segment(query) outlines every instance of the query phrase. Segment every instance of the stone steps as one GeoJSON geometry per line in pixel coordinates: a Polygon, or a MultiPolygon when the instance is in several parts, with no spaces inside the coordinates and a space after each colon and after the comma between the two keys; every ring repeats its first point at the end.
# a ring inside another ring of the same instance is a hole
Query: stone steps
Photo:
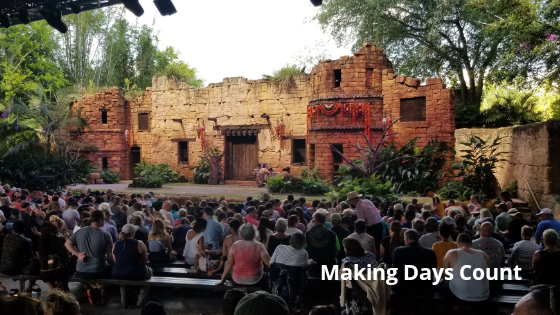
{"type": "Polygon", "coordinates": [[[244,186],[256,186],[256,182],[254,181],[233,180],[232,180],[226,180],[225,183],[225,185],[229,185],[244,186]]]}

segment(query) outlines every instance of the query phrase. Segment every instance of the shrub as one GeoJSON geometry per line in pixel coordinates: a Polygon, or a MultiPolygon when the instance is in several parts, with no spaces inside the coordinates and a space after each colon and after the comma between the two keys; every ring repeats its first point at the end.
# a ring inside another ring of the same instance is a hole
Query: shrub
{"type": "Polygon", "coordinates": [[[469,200],[471,195],[475,194],[479,196],[482,200],[486,199],[486,195],[482,192],[478,191],[474,191],[474,190],[466,186],[460,181],[453,180],[446,183],[438,192],[439,196],[444,199],[457,199],[463,201],[469,200]]]}
{"type": "Polygon", "coordinates": [[[137,164],[135,168],[135,173],[139,175],[139,179],[135,180],[131,185],[133,187],[158,188],[162,186],[162,184],[176,182],[178,182],[182,176],[180,175],[178,171],[171,169],[168,164],[164,163],[158,164],[153,164],[146,162],[144,159],[142,162],[137,164]]]}
{"type": "Polygon", "coordinates": [[[305,72],[305,67],[300,68],[296,65],[291,64],[287,64],[287,65],[278,70],[274,70],[273,75],[263,75],[263,78],[270,80],[273,85],[281,91],[288,91],[295,87],[296,83],[295,82],[295,78],[299,75],[305,72]]]}
{"type": "Polygon", "coordinates": [[[157,73],[157,75],[165,76],[171,79],[179,81],[184,82],[189,85],[198,88],[202,88],[204,84],[202,79],[197,78],[197,71],[195,68],[191,68],[189,65],[182,61],[174,62],[170,64],[163,70],[157,73]]]}
{"type": "Polygon", "coordinates": [[[361,194],[374,200],[382,203],[387,202],[391,203],[399,199],[398,195],[399,193],[398,187],[396,187],[388,180],[384,181],[380,175],[372,174],[369,178],[345,176],[335,189],[330,192],[329,195],[332,199],[346,199],[347,192],[356,191],[361,194]]]}
{"type": "Polygon", "coordinates": [[[274,193],[299,193],[313,195],[325,194],[333,188],[328,183],[317,176],[317,168],[310,170],[304,167],[298,176],[288,176],[278,175],[274,177],[269,177],[267,181],[267,191],[274,193]]]}
{"type": "MultiPolygon", "coordinates": [[[[208,161],[212,155],[221,155],[220,149],[216,148],[206,148],[203,156],[207,159],[201,158],[196,166],[190,168],[193,172],[193,182],[197,184],[208,184],[210,176],[211,169],[210,165],[208,161]]],[[[220,173],[222,173],[224,168],[220,164],[220,173]]]]}
{"type": "Polygon", "coordinates": [[[110,169],[106,169],[101,171],[101,177],[103,178],[103,182],[107,184],[117,183],[120,181],[119,172],[110,169]]]}

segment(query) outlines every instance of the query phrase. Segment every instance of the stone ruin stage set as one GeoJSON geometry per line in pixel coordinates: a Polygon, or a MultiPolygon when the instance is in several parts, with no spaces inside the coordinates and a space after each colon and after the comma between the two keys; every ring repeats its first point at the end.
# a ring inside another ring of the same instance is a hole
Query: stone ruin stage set
{"type": "Polygon", "coordinates": [[[224,153],[224,180],[241,181],[254,180],[258,163],[266,163],[276,171],[289,168],[291,174],[296,174],[304,167],[317,168],[320,176],[326,179],[332,178],[342,160],[338,154],[333,154],[328,145],[332,144],[350,158],[357,158],[356,141],[365,146],[365,137],[357,135],[364,132],[374,144],[380,137],[386,122],[402,117],[392,128],[397,142],[403,143],[412,138],[419,137],[418,145],[423,145],[436,136],[453,146],[455,142],[454,91],[447,88],[440,78],[429,79],[422,86],[419,79],[394,74],[392,65],[381,48],[372,43],[367,43],[351,56],[344,56],[337,60],[326,60],[314,67],[311,74],[297,75],[293,88],[281,91],[267,80],[248,80],[242,77],[228,78],[200,89],[162,77],[153,78],[153,86],[136,99],[126,100],[116,87],[78,100],[72,105],[89,121],[89,128],[81,136],[81,140],[98,148],[86,153],[89,159],[99,167],[120,171],[122,179],[132,179],[134,165],[144,159],[152,163],[167,163],[188,178],[192,176],[191,167],[198,163],[204,148],[217,148],[224,153]]]}

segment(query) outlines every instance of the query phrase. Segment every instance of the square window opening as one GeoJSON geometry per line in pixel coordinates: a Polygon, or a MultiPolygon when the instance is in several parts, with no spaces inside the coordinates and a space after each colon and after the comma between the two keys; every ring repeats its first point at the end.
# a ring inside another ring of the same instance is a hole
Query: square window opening
{"type": "Polygon", "coordinates": [[[335,70],[334,71],[334,79],[335,87],[340,87],[341,83],[341,69],[337,69],[335,70]]]}
{"type": "Polygon", "coordinates": [[[305,163],[307,162],[306,153],[306,140],[304,139],[293,139],[292,142],[292,163],[305,163]]]}
{"type": "Polygon", "coordinates": [[[426,97],[416,97],[418,98],[400,99],[400,108],[401,122],[424,121],[426,121],[426,97]]]}
{"type": "MultiPolygon", "coordinates": [[[[333,151],[332,150],[333,158],[333,163],[338,164],[344,163],[341,155],[333,151]]],[[[334,147],[342,154],[344,154],[343,149],[343,145],[341,144],[333,144],[334,147]]]]}
{"type": "Polygon", "coordinates": [[[108,159],[107,157],[103,157],[102,160],[102,169],[104,170],[108,169],[108,159]]]}
{"type": "Polygon", "coordinates": [[[102,124],[107,124],[107,111],[103,111],[101,112],[102,116],[102,124]]]}
{"type": "Polygon", "coordinates": [[[138,116],[138,130],[141,131],[149,131],[149,113],[139,113],[138,116]]]}
{"type": "Polygon", "coordinates": [[[186,141],[179,141],[178,144],[178,155],[179,163],[182,164],[188,164],[188,142],[186,141]]]}

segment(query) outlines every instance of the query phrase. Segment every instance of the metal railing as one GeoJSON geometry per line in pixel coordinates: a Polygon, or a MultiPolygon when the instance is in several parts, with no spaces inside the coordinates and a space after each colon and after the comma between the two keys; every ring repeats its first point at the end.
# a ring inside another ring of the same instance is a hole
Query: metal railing
{"type": "Polygon", "coordinates": [[[51,190],[58,190],[62,189],[71,184],[75,186],[76,184],[76,169],[67,169],[55,175],[46,175],[38,176],[32,180],[22,185],[22,187],[31,190],[38,190],[42,191],[51,190]]]}

